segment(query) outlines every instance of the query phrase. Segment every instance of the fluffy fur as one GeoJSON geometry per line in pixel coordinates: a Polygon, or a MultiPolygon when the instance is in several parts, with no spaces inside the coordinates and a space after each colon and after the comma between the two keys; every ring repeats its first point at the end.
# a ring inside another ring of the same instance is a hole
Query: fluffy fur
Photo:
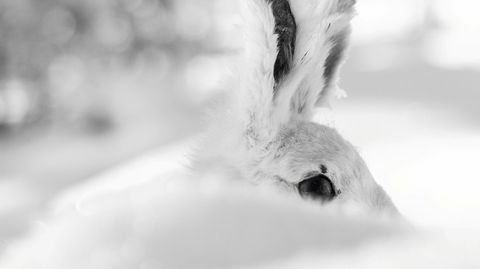
{"type": "Polygon", "coordinates": [[[304,0],[290,1],[291,12],[295,20],[296,32],[291,70],[280,80],[275,78],[276,61],[285,54],[281,51],[286,37],[278,34],[279,10],[272,10],[271,0],[243,0],[242,5],[242,12],[244,19],[244,51],[229,90],[231,94],[224,107],[217,111],[211,128],[197,154],[195,167],[198,173],[222,172],[224,177],[246,180],[259,184],[268,183],[274,184],[291,193],[296,193],[296,186],[307,174],[322,173],[322,166],[327,168],[327,174],[341,194],[336,200],[346,202],[353,201],[368,208],[396,212],[395,207],[388,196],[374,180],[363,160],[351,144],[343,139],[334,129],[318,124],[312,121],[316,106],[329,101],[336,88],[338,70],[343,60],[350,30],[350,21],[354,14],[354,0],[304,0]]]}

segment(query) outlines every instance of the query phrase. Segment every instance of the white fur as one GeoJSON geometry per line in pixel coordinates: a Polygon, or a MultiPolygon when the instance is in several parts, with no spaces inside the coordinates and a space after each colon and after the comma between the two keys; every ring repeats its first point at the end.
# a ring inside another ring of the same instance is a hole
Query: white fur
{"type": "MultiPolygon", "coordinates": [[[[339,34],[349,35],[350,20],[353,16],[353,0],[306,0],[290,1],[292,12],[297,24],[297,37],[292,70],[276,85],[273,74],[277,51],[276,36],[274,32],[275,22],[270,5],[264,0],[243,0],[242,13],[244,17],[244,50],[229,87],[230,95],[220,108],[215,111],[212,125],[196,155],[194,169],[201,174],[221,171],[225,179],[240,179],[259,184],[273,184],[292,194],[296,194],[296,184],[300,182],[308,172],[318,172],[321,164],[328,167],[328,176],[342,193],[336,201],[355,202],[369,208],[397,212],[388,196],[374,180],[363,160],[351,144],[343,139],[334,129],[311,122],[315,107],[319,103],[327,103],[333,89],[328,87],[323,76],[325,63],[334,45],[334,37],[339,34]]],[[[334,73],[333,88],[336,81],[334,73]]]]}
{"type": "MultiPolygon", "coordinates": [[[[295,65],[301,68],[308,69],[306,78],[303,80],[292,101],[295,108],[302,106],[307,106],[303,116],[306,120],[310,120],[313,114],[313,109],[316,104],[328,104],[332,95],[332,91],[337,90],[337,87],[324,89],[327,91],[323,92],[324,83],[322,75],[324,68],[324,63],[333,45],[331,38],[343,31],[349,31],[350,26],[350,22],[354,14],[352,9],[347,10],[347,12],[340,12],[339,2],[353,2],[333,0],[327,1],[305,0],[291,1],[292,10],[295,15],[298,27],[297,42],[297,51],[295,61],[295,65]],[[306,64],[311,61],[311,65],[306,64]]],[[[333,86],[336,86],[337,78],[335,78],[333,86]]]]}

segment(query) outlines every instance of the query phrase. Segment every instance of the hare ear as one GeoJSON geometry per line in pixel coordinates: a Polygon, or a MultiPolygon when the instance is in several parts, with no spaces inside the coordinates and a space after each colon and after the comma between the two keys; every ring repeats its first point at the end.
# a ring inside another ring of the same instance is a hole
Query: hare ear
{"type": "Polygon", "coordinates": [[[277,84],[282,81],[284,77],[288,74],[291,68],[295,50],[296,34],[296,22],[291,10],[288,0],[266,0],[270,2],[275,20],[275,33],[277,36],[277,46],[278,52],[274,68],[274,77],[277,84]]]}
{"type": "Polygon", "coordinates": [[[297,36],[297,50],[294,62],[294,68],[305,69],[306,76],[301,83],[293,96],[291,105],[292,113],[297,114],[301,117],[308,119],[312,116],[315,106],[323,104],[328,104],[331,97],[337,92],[338,70],[344,60],[350,34],[350,22],[354,15],[354,8],[355,0],[326,0],[322,1],[314,0],[302,0],[298,1],[292,1],[292,10],[295,15],[298,29],[297,36]]]}
{"type": "Polygon", "coordinates": [[[251,143],[268,142],[275,136],[280,126],[290,118],[287,114],[278,113],[279,106],[277,94],[291,70],[294,58],[296,27],[295,19],[292,14],[288,0],[241,0],[240,4],[244,21],[244,49],[243,62],[239,65],[241,73],[237,75],[240,97],[237,103],[245,123],[247,138],[251,143]]]}

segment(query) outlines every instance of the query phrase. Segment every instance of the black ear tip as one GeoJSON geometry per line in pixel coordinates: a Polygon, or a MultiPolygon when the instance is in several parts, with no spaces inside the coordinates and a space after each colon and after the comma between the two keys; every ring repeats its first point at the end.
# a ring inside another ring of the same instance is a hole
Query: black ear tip
{"type": "Polygon", "coordinates": [[[278,53],[274,68],[274,77],[277,84],[290,70],[295,48],[296,34],[297,28],[295,20],[291,10],[290,5],[288,0],[267,0],[267,2],[271,3],[273,13],[275,20],[275,32],[278,36],[278,53]]]}

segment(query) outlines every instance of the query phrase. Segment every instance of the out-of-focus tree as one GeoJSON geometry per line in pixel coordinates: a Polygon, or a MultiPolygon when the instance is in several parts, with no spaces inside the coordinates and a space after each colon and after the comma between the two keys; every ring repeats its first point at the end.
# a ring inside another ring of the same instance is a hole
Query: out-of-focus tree
{"type": "MultiPolygon", "coordinates": [[[[57,115],[64,115],[63,109],[71,107],[61,102],[69,102],[68,98],[62,98],[67,91],[69,97],[72,91],[82,91],[88,82],[89,70],[101,70],[103,65],[128,65],[140,58],[153,61],[152,52],[162,51],[171,58],[185,56],[211,49],[214,31],[212,19],[213,7],[217,1],[201,0],[44,0],[0,0],[0,126],[7,127],[49,121],[57,115]]],[[[84,96],[91,93],[81,92],[84,96]]]]}

